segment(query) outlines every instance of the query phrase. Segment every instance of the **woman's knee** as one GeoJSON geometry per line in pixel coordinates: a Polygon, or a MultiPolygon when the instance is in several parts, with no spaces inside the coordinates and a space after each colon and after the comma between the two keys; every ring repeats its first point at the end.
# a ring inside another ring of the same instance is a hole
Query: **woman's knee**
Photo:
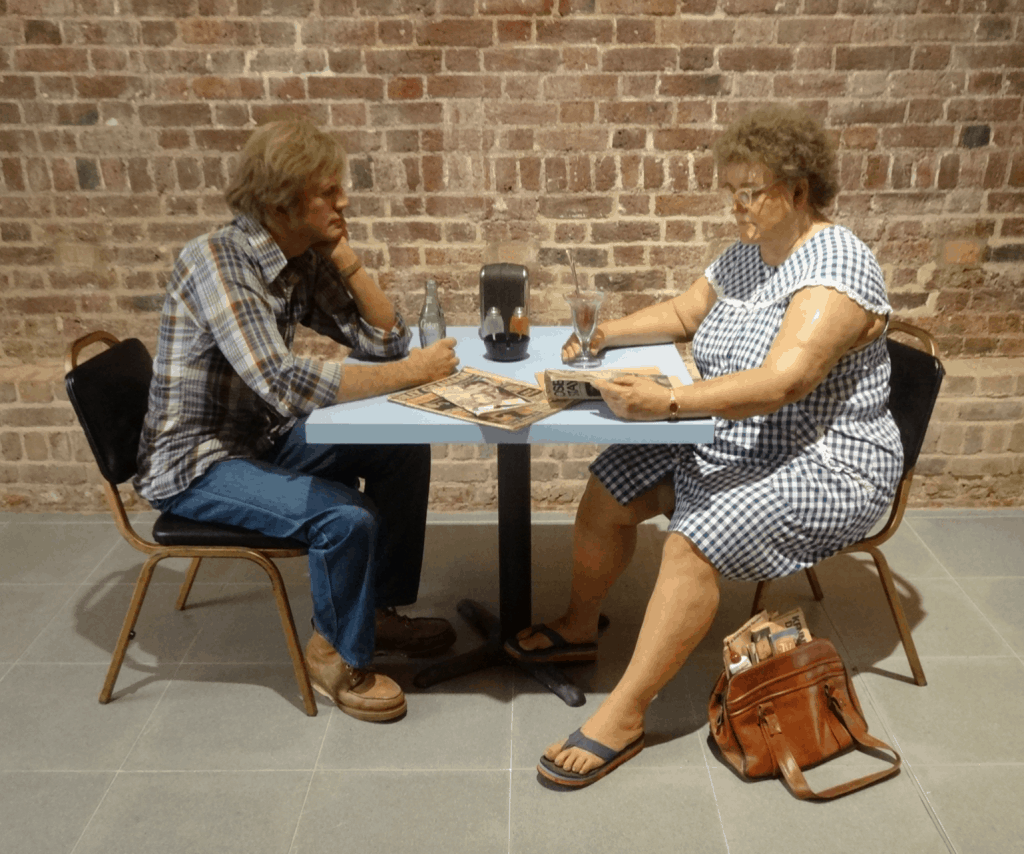
{"type": "Polygon", "coordinates": [[[677,533],[670,533],[665,542],[663,549],[660,573],[685,585],[692,593],[693,597],[708,609],[716,611],[720,600],[719,574],[713,565],[704,554],[689,538],[677,533]]]}
{"type": "Polygon", "coordinates": [[[589,524],[602,526],[633,527],[659,514],[662,497],[657,486],[625,505],[620,504],[596,476],[592,474],[588,481],[577,512],[577,523],[589,524]]]}

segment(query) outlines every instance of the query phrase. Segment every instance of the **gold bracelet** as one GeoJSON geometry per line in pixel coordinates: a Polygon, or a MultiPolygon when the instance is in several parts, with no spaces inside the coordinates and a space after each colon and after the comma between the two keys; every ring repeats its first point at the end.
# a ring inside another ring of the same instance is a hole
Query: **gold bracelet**
{"type": "Polygon", "coordinates": [[[678,417],[678,404],[675,395],[674,388],[670,387],[670,399],[668,421],[676,421],[678,417]]]}
{"type": "Polygon", "coordinates": [[[341,275],[348,280],[356,272],[364,266],[361,261],[357,259],[354,263],[346,267],[340,271],[341,275]]]}

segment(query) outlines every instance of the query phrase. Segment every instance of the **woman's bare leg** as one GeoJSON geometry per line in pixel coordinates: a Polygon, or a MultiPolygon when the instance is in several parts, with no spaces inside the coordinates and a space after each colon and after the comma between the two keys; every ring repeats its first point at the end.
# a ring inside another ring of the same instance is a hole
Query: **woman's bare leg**
{"type": "MultiPolygon", "coordinates": [[[[620,750],[643,734],[645,713],[653,698],[675,675],[711,626],[719,604],[718,573],[700,550],[686,537],[673,533],[666,540],[659,574],[648,605],[633,655],[620,681],[602,704],[581,728],[585,736],[616,750],[620,750]]],[[[557,742],[546,749],[545,756],[565,769],[584,774],[602,764],[602,760],[578,747],[562,750],[562,742],[557,742]]]]}
{"type": "MultiPolygon", "coordinates": [[[[667,480],[625,506],[619,504],[595,477],[591,475],[577,511],[573,536],[572,583],[568,605],[563,615],[547,624],[570,643],[582,643],[596,640],[600,607],[609,590],[633,556],[637,539],[637,526],[644,521],[666,511],[671,514],[674,498],[671,483],[667,480]]],[[[525,629],[517,636],[523,649],[543,649],[553,645],[545,635],[525,629]]]]}

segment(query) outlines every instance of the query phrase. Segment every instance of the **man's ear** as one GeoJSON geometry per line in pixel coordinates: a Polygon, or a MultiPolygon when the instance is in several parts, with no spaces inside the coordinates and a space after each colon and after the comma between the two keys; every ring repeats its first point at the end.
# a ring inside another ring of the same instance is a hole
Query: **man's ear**
{"type": "Polygon", "coordinates": [[[285,227],[289,226],[293,219],[296,212],[293,206],[280,204],[275,206],[268,205],[265,209],[265,213],[267,220],[280,227],[285,227]]]}

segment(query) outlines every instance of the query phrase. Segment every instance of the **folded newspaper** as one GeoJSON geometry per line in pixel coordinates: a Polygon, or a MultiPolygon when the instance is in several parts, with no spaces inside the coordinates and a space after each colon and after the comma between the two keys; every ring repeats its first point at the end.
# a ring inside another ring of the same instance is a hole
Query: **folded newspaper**
{"type": "Polygon", "coordinates": [[[481,415],[492,412],[529,405],[530,401],[485,378],[473,378],[458,387],[449,386],[434,392],[446,400],[459,406],[474,415],[481,415]]]}
{"type": "Polygon", "coordinates": [[[547,397],[551,400],[565,400],[576,401],[601,399],[601,394],[593,384],[593,380],[608,380],[625,376],[640,376],[654,381],[665,387],[677,387],[682,384],[678,378],[664,375],[656,368],[636,368],[634,369],[610,369],[589,371],[581,370],[564,370],[554,369],[546,370],[537,378],[543,384],[547,397]]]}
{"type": "Polygon", "coordinates": [[[570,406],[573,400],[549,400],[541,387],[467,367],[452,375],[431,383],[390,395],[389,400],[407,406],[459,419],[512,431],[518,430],[570,406]]]}

